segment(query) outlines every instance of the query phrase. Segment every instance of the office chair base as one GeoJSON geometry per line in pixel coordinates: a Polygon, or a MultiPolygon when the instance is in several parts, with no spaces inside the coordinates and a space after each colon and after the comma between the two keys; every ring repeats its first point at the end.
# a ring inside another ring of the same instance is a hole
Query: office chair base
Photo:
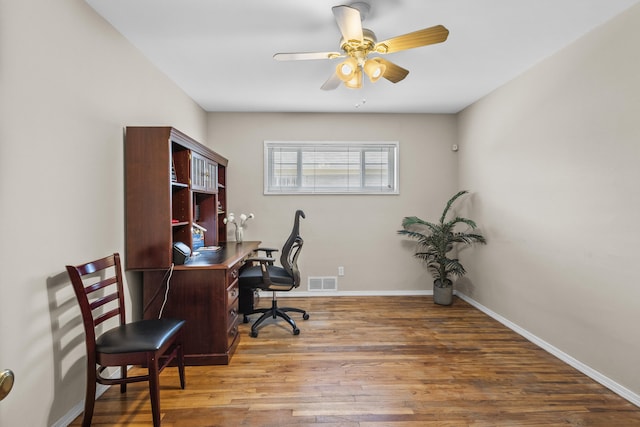
{"type": "Polygon", "coordinates": [[[271,308],[254,309],[251,313],[244,314],[243,319],[244,324],[249,322],[248,315],[258,313],[262,313],[261,317],[256,320],[252,325],[251,329],[250,336],[254,338],[258,336],[258,328],[266,319],[271,318],[275,319],[279,317],[283,319],[291,325],[293,335],[299,335],[300,331],[295,322],[286,312],[294,312],[301,313],[303,320],[309,320],[309,315],[306,311],[301,309],[288,307],[280,308],[277,305],[277,301],[273,299],[271,308]]]}

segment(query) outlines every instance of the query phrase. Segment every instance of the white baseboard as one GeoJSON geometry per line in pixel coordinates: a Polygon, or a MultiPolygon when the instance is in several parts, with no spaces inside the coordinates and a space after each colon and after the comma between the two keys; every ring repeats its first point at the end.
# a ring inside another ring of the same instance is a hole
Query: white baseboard
{"type": "Polygon", "coordinates": [[[476,308],[504,325],[533,343],[589,377],[635,405],[640,407],[640,395],[632,391],[578,360],[560,350],[554,346],[531,333],[491,310],[469,297],[456,291],[457,296],[476,308]]]}

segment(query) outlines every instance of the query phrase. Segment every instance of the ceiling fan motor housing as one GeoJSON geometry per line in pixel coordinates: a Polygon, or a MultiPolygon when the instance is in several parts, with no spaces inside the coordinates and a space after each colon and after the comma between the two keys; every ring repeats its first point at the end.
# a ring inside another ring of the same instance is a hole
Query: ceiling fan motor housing
{"type": "Polygon", "coordinates": [[[362,30],[363,36],[363,40],[344,40],[344,37],[340,41],[340,45],[347,55],[356,59],[361,66],[366,59],[367,55],[373,51],[377,42],[375,34],[371,30],[363,28],[362,30]]]}

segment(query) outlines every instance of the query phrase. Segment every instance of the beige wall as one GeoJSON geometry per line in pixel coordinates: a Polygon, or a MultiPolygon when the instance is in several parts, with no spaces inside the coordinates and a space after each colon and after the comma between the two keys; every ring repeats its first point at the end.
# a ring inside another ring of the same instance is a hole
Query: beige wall
{"type": "Polygon", "coordinates": [[[637,365],[640,352],[640,290],[637,268],[640,252],[637,241],[640,234],[639,160],[640,156],[640,5],[635,7],[537,66],[460,114],[460,186],[473,188],[476,193],[472,213],[487,234],[489,245],[465,257],[471,272],[465,293],[500,315],[635,393],[636,402],[640,402],[640,370],[637,365]]]}
{"type": "MultiPolygon", "coordinates": [[[[437,219],[445,202],[457,189],[457,154],[450,149],[456,140],[456,118],[451,115],[337,114],[299,114],[209,113],[207,141],[214,141],[216,150],[230,159],[228,171],[229,210],[237,214],[253,212],[257,217],[249,221],[244,235],[246,240],[262,240],[266,246],[281,247],[291,231],[295,209],[303,209],[307,217],[300,225],[305,244],[299,262],[303,276],[300,290],[307,291],[307,276],[337,276],[339,266],[345,266],[345,276],[337,278],[339,292],[424,291],[432,287],[421,263],[412,257],[414,244],[408,245],[396,232],[401,226],[402,218],[408,214],[437,219]],[[263,196],[263,140],[306,140],[376,140],[399,141],[400,195],[358,196],[336,195],[284,196],[263,196]]],[[[229,228],[231,240],[234,227],[229,228]]]]}
{"type": "Polygon", "coordinates": [[[0,203],[1,210],[0,281],[0,369],[12,369],[16,375],[16,383],[10,395],[0,403],[0,426],[46,426],[55,424],[82,400],[84,391],[84,343],[79,314],[64,268],[65,264],[86,261],[114,251],[124,251],[123,220],[123,127],[127,125],[174,125],[197,138],[204,138],[206,114],[82,1],[53,2],[44,0],[2,1],[0,15],[0,203]]]}
{"type": "Polygon", "coordinates": [[[46,426],[64,422],[83,398],[83,342],[79,316],[63,266],[124,249],[122,128],[127,125],[172,125],[211,146],[229,159],[229,204],[237,212],[255,212],[245,236],[278,247],[290,230],[293,210],[301,207],[308,215],[302,226],[306,244],[301,261],[305,275],[336,275],[338,264],[346,267],[338,288],[345,292],[419,291],[429,288],[427,275],[395,232],[403,215],[437,216],[447,198],[460,187],[475,192],[468,207],[489,238],[488,246],[463,254],[470,273],[463,290],[484,305],[635,392],[640,394],[640,374],[636,367],[640,346],[637,332],[639,291],[633,265],[639,254],[633,238],[639,234],[638,168],[639,50],[640,7],[636,7],[457,116],[428,115],[206,114],[83,2],[1,1],[0,6],[0,163],[1,252],[0,369],[12,368],[18,377],[13,392],[0,405],[0,425],[46,426]],[[266,139],[313,139],[375,139],[400,141],[400,196],[262,196],[262,142],[266,139]],[[462,149],[456,154],[449,149],[457,141],[462,149]]]}

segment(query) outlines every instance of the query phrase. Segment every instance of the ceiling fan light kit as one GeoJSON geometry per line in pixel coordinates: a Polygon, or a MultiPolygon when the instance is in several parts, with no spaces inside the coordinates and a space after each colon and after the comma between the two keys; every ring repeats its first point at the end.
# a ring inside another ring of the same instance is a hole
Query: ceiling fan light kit
{"type": "Polygon", "coordinates": [[[355,59],[350,57],[336,67],[336,72],[338,76],[343,82],[347,82],[351,80],[355,77],[356,72],[358,68],[358,63],[355,59]]]}
{"type": "Polygon", "coordinates": [[[373,83],[380,79],[384,75],[386,71],[386,65],[378,58],[372,58],[365,61],[363,66],[364,72],[368,75],[371,82],[373,83]]]}
{"type": "Polygon", "coordinates": [[[346,87],[358,89],[362,87],[362,76],[363,72],[367,75],[372,83],[384,78],[392,83],[396,83],[402,80],[408,75],[409,71],[391,62],[380,57],[369,57],[370,53],[381,55],[443,42],[447,39],[449,32],[444,26],[440,25],[416,31],[378,42],[373,31],[362,27],[362,22],[369,11],[369,4],[362,2],[356,2],[350,6],[342,5],[333,7],[332,11],[334,15],[342,36],[340,43],[341,52],[321,52],[277,53],[273,58],[279,61],[347,58],[337,65],[334,73],[320,88],[324,90],[335,90],[342,82],[346,87]]]}
{"type": "Polygon", "coordinates": [[[344,82],[345,86],[352,89],[358,89],[362,87],[362,72],[358,67],[355,72],[353,78],[348,81],[344,82]]]}

